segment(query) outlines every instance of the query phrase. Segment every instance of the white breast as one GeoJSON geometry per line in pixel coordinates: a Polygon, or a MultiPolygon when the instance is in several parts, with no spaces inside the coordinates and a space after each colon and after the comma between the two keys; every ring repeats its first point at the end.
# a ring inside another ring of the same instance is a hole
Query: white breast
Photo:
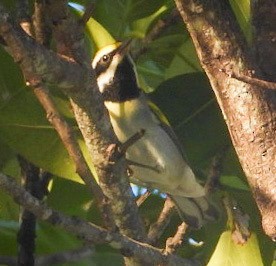
{"type": "Polygon", "coordinates": [[[159,189],[164,192],[176,195],[187,196],[200,196],[204,195],[204,190],[196,181],[193,173],[184,160],[181,153],[178,148],[168,135],[159,124],[157,120],[150,110],[143,96],[140,98],[122,103],[104,102],[109,111],[112,125],[119,141],[123,143],[136,133],[142,129],[145,129],[145,135],[127,150],[126,156],[128,160],[144,165],[156,168],[156,171],[140,166],[129,166],[133,171],[133,180],[139,180],[140,184],[145,184],[150,187],[159,189]]]}

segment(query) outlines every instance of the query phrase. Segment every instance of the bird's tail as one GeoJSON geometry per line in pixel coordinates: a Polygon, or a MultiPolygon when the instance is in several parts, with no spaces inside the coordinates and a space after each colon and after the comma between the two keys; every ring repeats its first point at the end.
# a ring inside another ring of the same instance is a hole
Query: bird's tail
{"type": "Polygon", "coordinates": [[[218,212],[216,208],[210,203],[206,196],[195,198],[189,198],[180,196],[170,195],[178,209],[180,216],[183,220],[185,222],[190,226],[196,229],[199,229],[205,222],[209,221],[213,221],[217,219],[218,217],[218,212]]]}

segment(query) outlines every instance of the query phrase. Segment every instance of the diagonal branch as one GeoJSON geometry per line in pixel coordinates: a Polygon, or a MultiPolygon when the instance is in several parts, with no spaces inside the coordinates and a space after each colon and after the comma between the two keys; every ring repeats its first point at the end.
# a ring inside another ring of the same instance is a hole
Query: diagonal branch
{"type": "Polygon", "coordinates": [[[48,222],[54,225],[64,229],[73,234],[89,242],[100,244],[108,243],[112,247],[118,250],[123,249],[130,255],[136,256],[146,263],[150,263],[154,265],[164,263],[168,265],[175,266],[181,265],[184,266],[194,266],[199,265],[197,262],[181,258],[174,255],[164,255],[161,250],[137,241],[118,233],[113,233],[93,224],[77,218],[67,216],[50,208],[35,198],[16,183],[14,179],[0,173],[0,188],[13,197],[14,200],[28,210],[32,212],[40,219],[48,222]]]}
{"type": "Polygon", "coordinates": [[[96,182],[78,144],[76,139],[73,133],[72,129],[61,115],[57,109],[52,98],[51,97],[47,88],[40,83],[37,83],[38,81],[34,79],[29,79],[30,84],[34,91],[34,93],[41,104],[45,110],[47,114],[48,121],[53,125],[62,141],[70,156],[74,162],[76,167],[76,171],[79,175],[86,185],[88,189],[95,198],[100,209],[102,216],[104,222],[107,227],[112,227],[112,221],[110,215],[110,209],[106,202],[108,202],[99,186],[96,182]]]}
{"type": "MultiPolygon", "coordinates": [[[[95,180],[79,146],[75,137],[72,129],[58,110],[53,100],[47,87],[36,73],[32,72],[31,73],[25,64],[22,68],[22,71],[28,83],[32,88],[35,95],[46,112],[48,121],[51,123],[56,130],[66,149],[69,155],[74,162],[76,167],[76,171],[84,182],[91,193],[95,198],[98,204],[104,222],[108,229],[113,225],[111,217],[110,208],[107,203],[108,202],[95,180]]],[[[46,24],[46,4],[42,1],[35,1],[34,25],[35,37],[38,42],[45,46],[50,43],[49,34],[49,20],[46,24]]]]}
{"type": "Polygon", "coordinates": [[[7,44],[10,52],[16,62],[19,62],[27,79],[32,78],[33,73],[41,80],[45,83],[54,83],[70,98],[76,119],[83,136],[92,159],[99,179],[99,183],[105,195],[109,200],[112,210],[114,221],[121,233],[138,240],[145,241],[146,237],[144,225],[138,213],[137,205],[135,204],[133,194],[127,176],[127,165],[126,161],[122,156],[110,155],[109,150],[112,145],[120,145],[112,129],[107,112],[104,108],[103,101],[97,86],[90,64],[90,59],[86,54],[83,39],[83,25],[76,22],[68,11],[67,2],[62,0],[58,1],[49,0],[47,9],[52,25],[53,36],[55,37],[58,51],[64,55],[60,57],[53,52],[38,44],[20,29],[10,22],[10,17],[0,4],[0,34],[7,44]],[[109,158],[114,158],[116,163],[109,161],[109,158]]]}
{"type": "Polygon", "coordinates": [[[165,254],[170,254],[175,253],[177,249],[181,246],[183,242],[184,236],[186,233],[188,225],[183,222],[178,227],[177,231],[173,237],[169,237],[166,241],[166,245],[165,254]]]}
{"type": "Polygon", "coordinates": [[[42,46],[36,43],[34,39],[29,36],[22,28],[12,22],[10,17],[1,4],[0,5],[0,34],[8,48],[15,61],[21,65],[26,71],[35,73],[48,83],[54,84],[64,89],[70,89],[82,87],[87,79],[87,70],[84,69],[78,64],[71,59],[58,55],[42,46]]]}
{"type": "MultiPolygon", "coordinates": [[[[65,251],[46,255],[37,256],[35,259],[35,265],[38,266],[45,266],[58,264],[62,264],[76,262],[80,261],[82,259],[87,258],[92,256],[94,252],[94,250],[89,247],[84,246],[79,248],[65,251]]],[[[0,265],[17,266],[17,258],[13,256],[1,256],[0,254],[0,265]]]]}
{"type": "Polygon", "coordinates": [[[175,210],[175,206],[172,200],[168,197],[167,196],[166,202],[165,200],[164,206],[156,222],[151,225],[148,233],[149,243],[153,245],[156,244],[159,239],[169,224],[172,216],[175,210]]]}
{"type": "Polygon", "coordinates": [[[143,222],[139,216],[137,206],[134,201],[133,193],[130,187],[127,175],[127,164],[125,159],[119,154],[110,154],[111,147],[120,145],[114,133],[106,110],[103,104],[103,100],[97,86],[93,71],[91,68],[91,59],[86,55],[83,39],[83,32],[84,28],[82,23],[77,23],[71,16],[67,9],[66,3],[62,0],[57,2],[53,0],[49,1],[49,10],[52,10],[49,14],[55,22],[53,25],[53,33],[58,45],[58,51],[66,56],[72,56],[77,62],[81,61],[90,71],[90,83],[86,83],[80,90],[72,91],[67,93],[70,99],[77,122],[84,138],[85,142],[94,164],[99,179],[99,183],[106,197],[108,198],[111,205],[114,220],[121,233],[138,240],[145,240],[146,238],[143,222]]]}

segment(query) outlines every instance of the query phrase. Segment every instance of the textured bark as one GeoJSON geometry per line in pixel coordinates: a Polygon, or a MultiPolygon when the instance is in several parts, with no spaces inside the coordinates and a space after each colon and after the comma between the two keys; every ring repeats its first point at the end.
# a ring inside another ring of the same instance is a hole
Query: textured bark
{"type": "Polygon", "coordinates": [[[276,95],[275,91],[267,90],[241,81],[231,77],[230,73],[240,73],[249,77],[254,73],[260,77],[260,73],[259,69],[250,57],[248,52],[250,48],[246,46],[246,42],[236,22],[235,17],[231,11],[228,1],[214,0],[175,0],[178,8],[196,47],[197,52],[202,65],[209,79],[229,130],[232,140],[234,146],[253,193],[255,199],[262,216],[262,223],[264,231],[272,238],[276,238],[276,181],[275,177],[276,171],[276,95]]]}
{"type": "Polygon", "coordinates": [[[74,114],[80,130],[83,136],[97,173],[99,182],[104,194],[108,199],[111,206],[114,221],[116,225],[122,233],[137,240],[145,241],[146,237],[144,226],[142,221],[138,214],[138,209],[133,197],[127,176],[127,167],[126,162],[123,157],[116,155],[116,147],[119,143],[112,129],[106,109],[104,108],[103,101],[96,83],[93,70],[91,68],[91,60],[88,56],[84,44],[84,28],[82,24],[78,23],[71,17],[67,7],[67,1],[61,0],[51,0],[47,2],[48,10],[48,14],[53,26],[53,35],[56,41],[58,53],[72,58],[81,65],[86,66],[90,71],[90,78],[89,83],[84,84],[82,88],[78,90],[67,91],[67,94],[71,101],[74,114]]]}
{"type": "MultiPolygon", "coordinates": [[[[146,237],[144,225],[138,213],[138,209],[132,193],[127,176],[127,165],[122,154],[118,154],[116,148],[119,143],[112,129],[107,112],[104,107],[102,98],[98,89],[91,66],[91,60],[87,55],[84,44],[84,27],[82,23],[78,23],[70,14],[66,1],[62,0],[57,1],[50,0],[45,2],[48,6],[43,10],[47,10],[56,44],[59,55],[39,44],[18,27],[0,3],[0,34],[10,53],[23,71],[27,80],[31,77],[36,76],[46,84],[55,84],[70,98],[76,119],[83,136],[92,159],[98,176],[99,182],[104,194],[107,198],[112,210],[112,216],[109,220],[114,222],[122,234],[140,241],[146,241],[146,237]]],[[[127,259],[130,266],[135,258],[127,259]]],[[[139,257],[138,264],[145,265],[139,257]]],[[[27,82],[29,86],[31,82],[27,82]]]]}
{"type": "Polygon", "coordinates": [[[0,173],[0,189],[7,193],[18,203],[31,212],[35,214],[35,216],[56,226],[62,228],[84,240],[85,240],[89,243],[100,244],[108,244],[113,248],[117,250],[124,250],[128,256],[132,256],[139,259],[145,263],[141,265],[147,265],[148,262],[150,265],[187,266],[199,266],[198,261],[185,259],[175,255],[165,255],[162,249],[159,249],[147,244],[134,240],[123,234],[115,232],[111,232],[96,225],[85,221],[77,217],[71,217],[63,214],[48,207],[48,206],[37,199],[17,184],[14,179],[0,173]]]}

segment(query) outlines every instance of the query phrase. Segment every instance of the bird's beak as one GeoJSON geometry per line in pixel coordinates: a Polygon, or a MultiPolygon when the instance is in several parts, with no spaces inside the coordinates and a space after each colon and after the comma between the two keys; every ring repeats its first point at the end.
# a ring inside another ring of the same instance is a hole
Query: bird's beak
{"type": "Polygon", "coordinates": [[[116,50],[116,54],[121,55],[119,56],[124,57],[129,51],[130,45],[132,41],[132,39],[130,39],[128,40],[123,42],[116,50]]]}

